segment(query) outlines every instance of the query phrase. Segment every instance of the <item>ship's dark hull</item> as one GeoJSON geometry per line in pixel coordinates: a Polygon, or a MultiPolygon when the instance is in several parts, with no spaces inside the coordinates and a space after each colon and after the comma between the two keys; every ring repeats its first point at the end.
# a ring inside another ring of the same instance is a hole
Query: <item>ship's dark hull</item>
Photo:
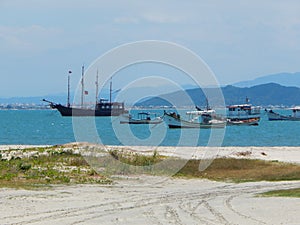
{"type": "Polygon", "coordinates": [[[98,116],[96,117],[103,116],[118,116],[126,112],[125,111],[124,109],[100,109],[96,110],[92,109],[87,109],[79,108],[67,107],[60,104],[55,104],[51,106],[51,107],[58,110],[62,116],[81,116],[79,117],[88,116],[98,116]]]}

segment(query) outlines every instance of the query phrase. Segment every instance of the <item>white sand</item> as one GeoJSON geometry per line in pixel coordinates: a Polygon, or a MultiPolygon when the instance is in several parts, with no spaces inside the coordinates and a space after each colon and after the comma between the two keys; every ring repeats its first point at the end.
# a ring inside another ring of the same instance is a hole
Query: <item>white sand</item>
{"type": "Polygon", "coordinates": [[[51,145],[0,145],[0,151],[3,150],[18,149],[22,149],[35,148],[44,147],[48,147],[51,145]]]}
{"type": "Polygon", "coordinates": [[[262,182],[235,184],[193,179],[167,179],[161,183],[146,186],[140,185],[146,180],[157,178],[140,176],[142,177],[121,180],[110,186],[85,185],[57,187],[53,189],[36,191],[5,189],[0,190],[0,224],[103,224],[220,224],[248,224],[255,225],[268,224],[272,225],[281,224],[299,224],[300,218],[300,200],[295,198],[255,197],[257,193],[280,188],[292,188],[300,186],[300,182],[262,182]]]}
{"type": "MultiPolygon", "coordinates": [[[[59,186],[46,190],[26,190],[0,189],[0,224],[255,224],[273,224],[299,224],[300,218],[300,198],[262,197],[257,197],[256,194],[270,190],[293,188],[300,187],[300,181],[280,182],[254,182],[239,184],[226,183],[195,179],[174,179],[162,177],[138,176],[136,177],[120,177],[111,185],[87,185],[59,186]]],[[[219,149],[218,157],[257,158],[290,162],[300,162],[299,148],[295,147],[229,147],[219,149]]],[[[195,158],[201,158],[209,155],[206,150],[215,153],[212,149],[199,148],[196,152],[188,148],[182,148],[178,151],[170,147],[158,148],[159,153],[184,157],[191,156],[195,158]]],[[[145,151],[152,149],[138,147],[137,149],[145,151]]]]}
{"type": "MultiPolygon", "coordinates": [[[[229,147],[175,147],[161,146],[157,147],[155,146],[151,147],[145,146],[105,146],[105,150],[117,149],[121,149],[133,151],[143,153],[153,154],[154,151],[157,151],[160,155],[178,157],[186,159],[193,159],[218,158],[222,157],[235,158],[259,159],[263,160],[278,161],[294,163],[300,163],[300,147],[290,147],[286,146],[274,147],[239,147],[235,146],[229,147]]],[[[15,149],[22,149],[40,147],[49,147],[49,145],[0,145],[0,152],[4,150],[15,149]]],[[[63,146],[69,148],[73,146],[83,147],[89,144],[83,143],[70,143],[63,146]]]]}

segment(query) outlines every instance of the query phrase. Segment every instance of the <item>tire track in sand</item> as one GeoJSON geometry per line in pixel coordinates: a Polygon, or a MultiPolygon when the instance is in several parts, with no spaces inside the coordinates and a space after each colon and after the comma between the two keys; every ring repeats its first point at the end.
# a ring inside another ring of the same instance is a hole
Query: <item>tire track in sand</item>
{"type": "MultiPolygon", "coordinates": [[[[232,184],[216,185],[218,186],[205,189],[200,189],[194,188],[190,190],[184,190],[180,187],[169,191],[168,186],[158,191],[157,188],[149,187],[137,191],[133,189],[131,191],[127,189],[117,188],[108,196],[106,201],[101,203],[95,203],[97,199],[89,199],[92,204],[85,206],[81,206],[66,208],[61,208],[40,212],[37,216],[36,212],[28,213],[22,216],[20,215],[0,217],[1,221],[11,221],[11,224],[25,224],[42,223],[45,221],[54,222],[63,219],[67,219],[69,224],[85,224],[96,219],[107,217],[111,218],[118,214],[123,215],[128,215],[141,213],[146,223],[165,224],[161,222],[162,216],[158,210],[164,208],[165,214],[163,218],[165,222],[172,224],[186,224],[187,218],[193,224],[227,224],[236,224],[232,221],[229,221],[225,213],[226,209],[231,211],[238,218],[242,217],[245,221],[266,224],[264,222],[238,211],[232,204],[232,200],[243,195],[250,195],[269,190],[283,188],[291,188],[299,186],[299,183],[273,183],[241,184],[243,185],[232,184]],[[200,207],[204,207],[214,218],[204,217],[200,211],[200,207]],[[222,198],[227,208],[221,209],[215,202],[222,198]],[[117,195],[112,198],[113,194],[117,195]]],[[[121,224],[121,220],[112,222],[121,224]]],[[[69,201],[66,197],[65,201],[69,201]]],[[[47,199],[44,199],[46,204],[47,199]]]]}

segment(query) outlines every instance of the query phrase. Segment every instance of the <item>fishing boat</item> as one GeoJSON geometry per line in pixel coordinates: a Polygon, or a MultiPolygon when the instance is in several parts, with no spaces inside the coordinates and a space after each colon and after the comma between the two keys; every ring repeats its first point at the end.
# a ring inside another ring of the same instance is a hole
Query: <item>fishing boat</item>
{"type": "Polygon", "coordinates": [[[227,117],[227,125],[259,125],[260,117],[260,107],[249,104],[249,100],[250,99],[246,98],[246,104],[234,105],[227,106],[228,110],[227,117]]]}
{"type": "Polygon", "coordinates": [[[185,112],[187,113],[185,114],[189,116],[189,121],[197,121],[199,118],[200,116],[202,123],[207,124],[214,123],[223,122],[227,119],[224,116],[217,114],[215,110],[210,107],[207,100],[206,99],[206,104],[207,104],[205,109],[201,109],[200,107],[196,106],[196,108],[197,110],[185,112]]]}
{"type": "Polygon", "coordinates": [[[289,109],[293,110],[292,111],[292,115],[283,115],[275,112],[271,109],[272,110],[265,110],[267,113],[268,119],[271,121],[276,121],[280,120],[289,121],[300,121],[300,106],[297,106],[289,109]]]}
{"type": "Polygon", "coordinates": [[[179,114],[174,113],[169,113],[165,112],[164,115],[164,120],[170,129],[171,128],[224,128],[226,124],[226,122],[225,121],[215,120],[211,120],[208,122],[197,122],[194,120],[189,120],[191,121],[181,119],[179,114]]]}
{"type": "Polygon", "coordinates": [[[125,120],[120,120],[120,124],[158,124],[163,122],[163,121],[162,117],[157,116],[155,113],[145,112],[139,112],[138,114],[138,118],[132,118],[132,116],[133,115],[123,116],[127,118],[125,120]]]}
{"type": "Polygon", "coordinates": [[[164,112],[164,120],[170,129],[171,128],[224,128],[226,124],[226,121],[224,117],[218,116],[214,110],[208,107],[207,108],[206,110],[201,110],[200,108],[196,107],[198,109],[194,111],[190,111],[186,113],[188,116],[188,120],[181,119],[180,115],[175,113],[175,112],[170,113],[164,112]]]}
{"type": "MultiPolygon", "coordinates": [[[[96,98],[95,107],[93,108],[85,108],[83,107],[84,103],[84,96],[87,92],[84,88],[84,66],[82,66],[82,73],[81,84],[82,88],[81,97],[81,106],[79,107],[75,107],[71,106],[70,101],[70,75],[68,77],[68,90],[67,105],[65,106],[61,104],[54,103],[54,102],[43,99],[43,101],[49,103],[50,107],[53,109],[57,109],[63,117],[64,116],[74,116],[72,117],[79,116],[81,117],[86,116],[118,116],[122,114],[127,112],[125,109],[124,102],[112,102],[112,81],[110,81],[110,98],[109,100],[105,99],[100,99],[98,102],[98,73],[97,71],[97,76],[95,84],[96,84],[96,98]]],[[[72,72],[70,71],[69,71],[69,75],[72,72]]]]}

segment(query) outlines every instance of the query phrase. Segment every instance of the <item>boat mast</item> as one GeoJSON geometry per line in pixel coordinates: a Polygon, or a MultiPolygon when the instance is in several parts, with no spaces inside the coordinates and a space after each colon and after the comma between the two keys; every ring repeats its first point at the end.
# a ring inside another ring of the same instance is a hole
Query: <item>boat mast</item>
{"type": "Polygon", "coordinates": [[[98,70],[97,68],[96,83],[95,81],[96,88],[96,92],[95,101],[96,99],[95,103],[97,106],[98,98],[98,91],[99,87],[98,78],[98,70]]]}
{"type": "Polygon", "coordinates": [[[247,105],[250,101],[248,97],[246,95],[246,103],[247,105]]]}
{"type": "Polygon", "coordinates": [[[112,102],[112,77],[110,80],[110,106],[112,102]]]}
{"type": "Polygon", "coordinates": [[[82,76],[81,83],[82,87],[81,98],[81,108],[83,108],[84,98],[84,64],[82,67],[82,76]]]}
{"type": "Polygon", "coordinates": [[[208,98],[206,98],[206,107],[207,111],[210,110],[209,103],[208,102],[208,98]]]}
{"type": "Polygon", "coordinates": [[[70,107],[70,75],[72,72],[70,69],[68,72],[68,90],[67,103],[67,107],[70,107]]]}

